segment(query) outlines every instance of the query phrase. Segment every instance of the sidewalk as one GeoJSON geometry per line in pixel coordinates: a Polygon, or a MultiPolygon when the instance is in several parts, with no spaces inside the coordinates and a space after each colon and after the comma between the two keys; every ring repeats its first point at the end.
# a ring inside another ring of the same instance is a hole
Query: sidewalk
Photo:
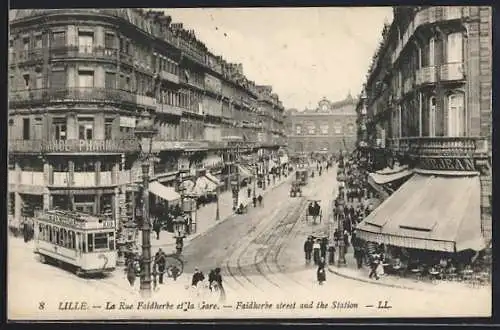
{"type": "MultiPolygon", "coordinates": [[[[216,215],[217,203],[214,202],[200,207],[197,211],[196,215],[197,219],[197,225],[196,232],[190,235],[184,239],[184,247],[186,247],[193,239],[204,234],[217,225],[234,215],[232,208],[233,204],[232,195],[232,191],[223,191],[219,197],[219,216],[220,220],[216,222],[216,215]]],[[[168,253],[175,248],[175,239],[173,233],[162,231],[159,240],[156,239],[156,233],[152,232],[151,237],[151,246],[154,251],[161,248],[168,253]]],[[[293,172],[286,177],[282,176],[280,181],[278,178],[275,183],[271,180],[271,186],[266,186],[266,190],[257,187],[256,192],[256,197],[260,194],[264,197],[267,193],[271,191],[276,187],[287,181],[291,181],[295,175],[293,172]]],[[[253,182],[250,186],[252,189],[252,193],[250,198],[248,198],[247,187],[242,188],[239,193],[239,201],[245,205],[251,204],[253,195],[253,182]]],[[[141,243],[141,233],[139,230],[138,237],[138,242],[141,243]]]]}
{"type": "Polygon", "coordinates": [[[346,258],[347,266],[341,267],[330,265],[328,267],[329,272],[345,278],[362,282],[394,288],[421,291],[436,291],[446,293],[451,293],[466,290],[471,290],[471,293],[476,292],[479,290],[491,290],[491,286],[486,286],[482,288],[473,288],[464,283],[457,282],[443,281],[432,282],[427,279],[421,280],[417,280],[410,275],[407,277],[401,277],[398,275],[384,275],[379,278],[379,280],[369,278],[368,275],[370,270],[367,266],[363,265],[363,268],[357,270],[357,266],[352,247],[351,245],[345,257],[346,258]]]}

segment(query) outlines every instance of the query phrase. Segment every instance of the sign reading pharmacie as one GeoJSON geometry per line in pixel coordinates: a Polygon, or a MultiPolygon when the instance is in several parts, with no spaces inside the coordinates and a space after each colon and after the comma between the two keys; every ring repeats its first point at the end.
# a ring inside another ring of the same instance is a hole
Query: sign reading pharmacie
{"type": "Polygon", "coordinates": [[[417,164],[417,168],[428,170],[456,171],[465,171],[472,172],[477,171],[474,162],[473,158],[467,157],[459,157],[444,156],[440,157],[426,157],[420,158],[417,164]]]}
{"type": "Polygon", "coordinates": [[[69,152],[73,153],[84,152],[122,152],[139,150],[139,144],[137,140],[133,139],[121,139],[119,140],[60,140],[46,141],[42,147],[45,152],[69,152]]]}

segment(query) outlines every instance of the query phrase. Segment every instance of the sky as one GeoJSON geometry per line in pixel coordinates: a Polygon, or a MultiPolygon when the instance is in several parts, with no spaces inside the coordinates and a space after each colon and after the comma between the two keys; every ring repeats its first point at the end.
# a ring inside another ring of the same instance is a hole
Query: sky
{"type": "Polygon", "coordinates": [[[301,110],[315,107],[321,98],[325,97],[333,101],[343,100],[349,92],[355,97],[359,94],[373,55],[381,39],[381,33],[384,23],[392,22],[392,7],[339,7],[308,8],[213,8],[169,9],[164,12],[172,16],[173,22],[182,22],[185,29],[194,29],[199,40],[203,41],[209,50],[233,63],[242,63],[244,72],[248,79],[253,80],[259,85],[272,85],[274,92],[278,94],[286,108],[295,108],[301,110]]]}

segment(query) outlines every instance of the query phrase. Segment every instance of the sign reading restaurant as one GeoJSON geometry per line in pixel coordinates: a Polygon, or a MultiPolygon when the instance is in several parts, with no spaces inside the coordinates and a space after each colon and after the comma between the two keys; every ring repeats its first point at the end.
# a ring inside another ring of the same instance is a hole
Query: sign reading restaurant
{"type": "Polygon", "coordinates": [[[139,146],[138,141],[133,139],[123,139],[121,140],[57,140],[44,143],[43,148],[45,152],[76,152],[74,153],[83,152],[121,152],[138,150],[139,146]]]}
{"type": "Polygon", "coordinates": [[[420,158],[420,159],[417,167],[422,169],[431,170],[457,171],[476,171],[474,164],[473,158],[444,157],[439,157],[432,158],[430,157],[420,158]]]}

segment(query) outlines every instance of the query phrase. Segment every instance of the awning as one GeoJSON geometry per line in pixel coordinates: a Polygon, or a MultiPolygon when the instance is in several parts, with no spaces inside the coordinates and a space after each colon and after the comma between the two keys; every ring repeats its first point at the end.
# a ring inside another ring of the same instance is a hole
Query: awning
{"type": "Polygon", "coordinates": [[[481,250],[486,246],[481,233],[480,206],[480,184],[478,176],[463,176],[459,177],[441,176],[426,176],[417,174],[404,184],[357,226],[358,237],[373,242],[389,245],[428,250],[452,252],[457,252],[469,249],[477,251],[481,250]]]}
{"type": "Polygon", "coordinates": [[[218,186],[221,186],[222,184],[220,180],[213,175],[207,171],[205,175],[207,178],[218,186]]]}
{"type": "Polygon", "coordinates": [[[370,173],[369,176],[375,183],[381,185],[401,179],[413,174],[412,170],[407,169],[403,169],[403,170],[396,172],[384,174],[380,173],[370,173]]]}
{"type": "Polygon", "coordinates": [[[167,201],[174,201],[180,199],[181,197],[175,190],[174,188],[165,186],[160,183],[156,181],[149,183],[149,192],[167,201]]]}
{"type": "Polygon", "coordinates": [[[203,194],[207,192],[211,192],[216,190],[217,189],[217,185],[213,182],[209,180],[206,176],[201,176],[197,178],[193,191],[199,193],[199,194],[203,194]]]}
{"type": "Polygon", "coordinates": [[[240,179],[248,178],[253,177],[253,175],[250,170],[249,170],[245,167],[241,165],[238,165],[238,168],[240,179]]]}

